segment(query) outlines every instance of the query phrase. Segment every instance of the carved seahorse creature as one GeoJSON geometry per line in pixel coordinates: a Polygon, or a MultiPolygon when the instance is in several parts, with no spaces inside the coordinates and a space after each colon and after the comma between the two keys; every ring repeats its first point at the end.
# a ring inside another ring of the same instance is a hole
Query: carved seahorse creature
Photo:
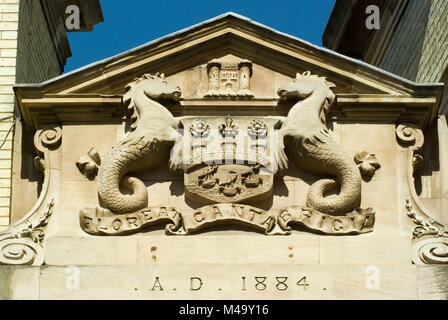
{"type": "MultiPolygon", "coordinates": [[[[326,124],[326,115],[330,107],[335,102],[335,95],[331,89],[335,85],[316,75],[311,75],[309,71],[297,75],[297,77],[287,85],[279,89],[277,93],[282,99],[295,98],[302,99],[291,108],[279,132],[280,143],[285,145],[289,154],[295,158],[300,166],[306,170],[319,174],[329,174],[337,179],[320,179],[311,186],[307,195],[307,206],[326,214],[341,215],[349,212],[359,205],[361,194],[361,177],[358,169],[354,162],[345,154],[341,148],[332,138],[326,124]],[[340,186],[339,194],[331,196],[325,196],[331,190],[336,188],[340,186]]],[[[279,164],[280,169],[287,169],[287,159],[280,144],[280,155],[279,164]]]]}
{"type": "Polygon", "coordinates": [[[172,99],[177,100],[181,94],[180,88],[166,82],[163,75],[150,75],[146,74],[125,86],[126,92],[123,97],[123,102],[133,114],[131,118],[132,124],[129,133],[125,139],[117,144],[103,159],[98,172],[98,190],[101,206],[111,210],[116,213],[127,213],[136,211],[148,206],[148,197],[146,188],[143,182],[135,177],[128,176],[127,174],[150,169],[158,165],[172,147],[174,142],[180,142],[182,137],[177,130],[180,125],[168,109],[153,99],[172,99]],[[120,184],[130,190],[132,194],[125,194],[120,191],[120,184]]]}

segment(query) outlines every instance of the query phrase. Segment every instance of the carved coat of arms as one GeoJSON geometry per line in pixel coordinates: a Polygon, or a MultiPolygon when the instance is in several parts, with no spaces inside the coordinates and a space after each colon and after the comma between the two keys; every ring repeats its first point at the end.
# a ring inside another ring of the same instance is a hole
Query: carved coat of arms
{"type": "MultiPolygon", "coordinates": [[[[178,99],[181,94],[180,88],[167,83],[163,76],[144,75],[128,85],[123,100],[131,112],[131,132],[101,159],[97,155],[89,157],[96,163],[78,163],[78,168],[92,168],[89,172],[91,178],[98,170],[98,193],[101,207],[81,209],[81,228],[91,234],[125,234],[138,231],[149,225],[163,221],[168,223],[166,230],[170,234],[187,234],[219,221],[244,224],[261,230],[268,234],[289,234],[291,225],[297,224],[321,233],[338,234],[357,234],[371,231],[374,223],[374,212],[372,208],[363,209],[359,208],[361,193],[360,159],[356,162],[349,158],[333,139],[325,123],[327,112],[334,102],[335,96],[331,89],[335,85],[306,71],[278,90],[281,99],[297,99],[286,117],[213,116],[175,118],[161,102],[165,99],[178,99]],[[190,212],[183,212],[177,208],[168,206],[148,207],[148,193],[144,183],[133,174],[156,168],[168,153],[170,168],[177,171],[181,169],[184,173],[185,197],[203,206],[190,212]],[[325,176],[313,183],[307,193],[306,206],[291,205],[280,210],[264,210],[256,207],[256,202],[272,195],[275,174],[278,170],[287,171],[290,161],[294,161],[304,169],[325,176]],[[326,196],[331,190],[337,190],[336,195],[326,196]]],[[[209,83],[211,96],[247,99],[249,95],[250,62],[245,61],[238,65],[232,65],[212,63],[209,67],[209,83]]]]}
{"type": "Polygon", "coordinates": [[[254,119],[250,117],[241,117],[235,118],[228,117],[207,117],[183,119],[183,124],[187,131],[184,135],[184,152],[185,174],[184,179],[186,196],[201,203],[252,202],[262,199],[272,194],[275,160],[273,156],[275,148],[277,147],[274,135],[274,125],[280,121],[276,119],[254,119]]]}

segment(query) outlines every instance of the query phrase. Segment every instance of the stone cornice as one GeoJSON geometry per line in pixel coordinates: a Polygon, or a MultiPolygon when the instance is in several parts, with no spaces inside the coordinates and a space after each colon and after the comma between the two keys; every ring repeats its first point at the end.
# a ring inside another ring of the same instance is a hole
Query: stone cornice
{"type": "MultiPolygon", "coordinates": [[[[22,117],[30,127],[35,128],[42,124],[70,122],[83,122],[108,121],[117,122],[126,115],[126,111],[122,104],[122,95],[84,94],[46,94],[22,95],[21,91],[17,90],[17,95],[22,112],[22,117]]],[[[361,121],[372,122],[377,121],[394,123],[399,122],[411,122],[423,128],[428,126],[437,109],[438,97],[434,96],[423,97],[395,96],[384,94],[337,94],[337,103],[330,111],[330,118],[335,121],[361,121]]],[[[226,112],[235,107],[235,112],[242,115],[286,116],[291,105],[282,102],[278,99],[223,100],[200,98],[196,99],[180,99],[178,103],[166,106],[177,116],[207,115],[212,109],[215,113],[226,108],[226,112]]]]}
{"type": "MultiPolygon", "coordinates": [[[[319,47],[289,35],[280,32],[233,13],[223,15],[159,39],[114,57],[93,64],[39,84],[16,85],[15,89],[22,115],[29,126],[36,128],[39,123],[74,121],[82,120],[87,121],[107,121],[106,117],[113,117],[115,121],[124,115],[120,100],[126,84],[145,73],[163,72],[167,77],[206,63],[221,55],[232,54],[291,78],[298,72],[308,71],[326,78],[337,86],[338,103],[330,116],[337,120],[362,121],[405,121],[415,123],[425,129],[436,116],[443,84],[418,84],[359,61],[346,57],[327,49],[319,47]]],[[[177,116],[198,114],[212,108],[226,106],[249,106],[241,113],[262,112],[266,115],[285,116],[288,109],[287,105],[279,103],[276,96],[269,100],[260,100],[255,97],[241,101],[236,100],[220,101],[199,97],[195,100],[181,100],[178,105],[174,106],[172,112],[177,116]],[[250,109],[251,104],[258,108],[250,109]]]]}

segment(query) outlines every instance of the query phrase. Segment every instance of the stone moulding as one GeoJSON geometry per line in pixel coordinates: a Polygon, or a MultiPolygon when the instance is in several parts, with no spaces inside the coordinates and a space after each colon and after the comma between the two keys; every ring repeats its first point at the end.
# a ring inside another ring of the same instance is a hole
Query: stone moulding
{"type": "Polygon", "coordinates": [[[422,164],[423,159],[420,154],[424,141],[424,136],[421,129],[412,124],[404,123],[396,126],[396,133],[398,141],[406,145],[408,150],[407,179],[410,197],[406,199],[406,204],[407,214],[412,220],[416,226],[413,231],[413,249],[412,262],[415,264],[448,264],[448,233],[447,226],[440,223],[433,219],[431,212],[420,200],[415,189],[413,173],[422,164]]]}
{"type": "Polygon", "coordinates": [[[27,215],[22,219],[10,226],[8,230],[0,234],[0,265],[26,265],[39,266],[44,263],[44,244],[46,228],[50,218],[55,209],[59,196],[59,174],[60,160],[59,148],[62,137],[62,131],[60,127],[54,126],[50,126],[37,131],[34,137],[34,143],[37,150],[43,157],[39,161],[44,172],[44,180],[41,193],[37,202],[27,215]]]}

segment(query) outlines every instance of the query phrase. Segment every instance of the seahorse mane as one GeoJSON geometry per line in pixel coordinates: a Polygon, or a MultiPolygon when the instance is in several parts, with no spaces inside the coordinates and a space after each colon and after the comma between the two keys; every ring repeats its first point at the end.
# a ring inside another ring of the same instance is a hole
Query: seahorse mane
{"type": "Polygon", "coordinates": [[[163,79],[164,75],[158,73],[154,75],[150,74],[144,74],[141,76],[136,78],[125,86],[125,93],[123,96],[123,103],[127,108],[127,109],[131,114],[131,118],[130,116],[131,121],[130,132],[134,131],[137,127],[138,123],[140,119],[140,115],[137,107],[136,107],[134,99],[133,99],[135,91],[141,82],[145,80],[155,80],[159,78],[163,79]]]}
{"type": "MultiPolygon", "coordinates": [[[[295,82],[302,79],[308,80],[307,79],[320,81],[324,87],[325,85],[329,90],[330,93],[332,88],[337,86],[333,82],[327,81],[326,77],[321,77],[317,75],[313,74],[312,75],[310,71],[306,71],[301,74],[299,73],[296,74],[296,78],[292,80],[295,82]]],[[[325,119],[326,119],[328,113],[331,106],[333,105],[334,101],[330,101],[330,96],[327,96],[327,98],[321,111],[320,115],[320,119],[323,125],[326,127],[325,119]]]]}

